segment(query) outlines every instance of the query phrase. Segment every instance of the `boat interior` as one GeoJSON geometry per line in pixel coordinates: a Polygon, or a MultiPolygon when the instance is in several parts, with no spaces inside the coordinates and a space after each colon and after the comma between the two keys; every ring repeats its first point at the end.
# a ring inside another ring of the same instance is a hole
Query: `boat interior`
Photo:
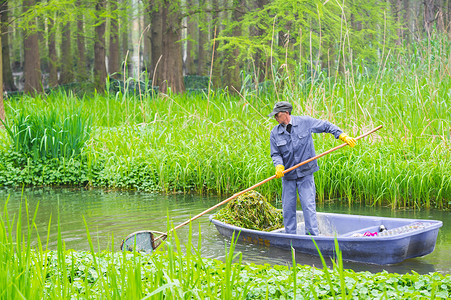
{"type": "MultiPolygon", "coordinates": [[[[352,237],[391,236],[422,229],[432,225],[433,222],[422,220],[410,219],[392,218],[372,216],[347,215],[343,214],[324,213],[317,213],[319,232],[320,230],[320,236],[343,237],[352,237]]],[[[297,211],[297,218],[298,223],[297,232],[298,235],[305,235],[305,225],[302,211],[297,211]]],[[[271,231],[275,233],[283,233],[285,232],[284,228],[271,231]]]]}

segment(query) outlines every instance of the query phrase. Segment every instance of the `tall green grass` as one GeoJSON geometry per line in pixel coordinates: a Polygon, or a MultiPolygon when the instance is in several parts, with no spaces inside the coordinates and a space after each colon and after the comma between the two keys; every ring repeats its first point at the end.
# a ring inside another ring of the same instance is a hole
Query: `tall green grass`
{"type": "Polygon", "coordinates": [[[32,106],[25,109],[14,112],[5,125],[5,129],[11,140],[13,149],[27,157],[35,159],[58,158],[69,158],[80,155],[85,144],[90,137],[91,127],[91,121],[89,115],[80,109],[72,106],[60,108],[58,105],[54,106],[45,105],[41,106],[42,102],[38,100],[32,106]]]}
{"type": "MultiPolygon", "coordinates": [[[[81,152],[83,162],[79,167],[82,180],[75,183],[112,188],[138,189],[171,193],[176,192],[214,193],[226,196],[248,187],[274,174],[274,169],[269,154],[269,132],[277,122],[266,117],[275,102],[285,100],[292,102],[294,106],[293,114],[304,114],[333,122],[350,135],[357,136],[379,125],[384,125],[383,129],[362,140],[352,149],[344,149],[319,159],[320,171],[315,174],[319,202],[340,201],[397,207],[430,207],[449,208],[451,204],[451,113],[451,77],[447,75],[451,65],[450,52],[445,41],[438,38],[434,41],[413,43],[410,49],[381,57],[381,65],[372,73],[361,67],[348,66],[342,76],[331,76],[327,70],[318,70],[313,73],[300,67],[289,72],[281,71],[274,75],[274,84],[266,84],[263,91],[244,87],[237,96],[221,90],[203,94],[163,95],[158,96],[112,93],[104,95],[97,94],[79,99],[69,94],[52,94],[47,97],[37,98],[24,97],[18,101],[6,102],[8,118],[14,118],[14,111],[27,113],[32,109],[36,115],[44,116],[58,105],[63,111],[75,107],[92,120],[91,137],[81,152]]],[[[22,180],[24,166],[10,167],[0,161],[0,184],[34,182],[22,180]]],[[[314,135],[316,152],[321,153],[341,143],[328,135],[314,135]]],[[[258,188],[260,192],[270,199],[278,198],[281,188],[280,180],[274,180],[258,188]]],[[[44,184],[55,184],[50,177],[44,184]]],[[[10,142],[3,136],[4,144],[10,142]]],[[[59,180],[69,182],[74,179],[59,180]]]]}

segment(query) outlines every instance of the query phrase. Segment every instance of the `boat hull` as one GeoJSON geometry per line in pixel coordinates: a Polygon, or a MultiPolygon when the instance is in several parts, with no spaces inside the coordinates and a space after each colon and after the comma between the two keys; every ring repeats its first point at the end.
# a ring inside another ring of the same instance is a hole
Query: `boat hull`
{"type": "Polygon", "coordinates": [[[239,240],[269,247],[276,247],[286,249],[293,247],[296,251],[318,256],[318,251],[313,240],[315,241],[323,256],[334,257],[336,253],[335,244],[336,239],[344,260],[383,265],[397,264],[406,259],[423,256],[433,252],[436,242],[439,229],[442,225],[442,221],[362,216],[326,213],[317,213],[320,232],[320,236],[312,236],[303,234],[303,218],[302,211],[297,211],[298,223],[298,234],[287,234],[281,229],[276,231],[268,232],[242,228],[227,224],[214,219],[214,215],[210,216],[210,220],[221,234],[227,237],[238,236],[239,240]],[[385,234],[378,231],[382,224],[389,230],[385,234]],[[365,232],[373,234],[378,233],[373,236],[364,236],[365,232]]]}

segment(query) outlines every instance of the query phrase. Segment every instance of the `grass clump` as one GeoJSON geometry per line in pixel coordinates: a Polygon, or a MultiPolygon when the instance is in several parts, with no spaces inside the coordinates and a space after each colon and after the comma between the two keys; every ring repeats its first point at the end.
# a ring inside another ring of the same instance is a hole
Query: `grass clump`
{"type": "Polygon", "coordinates": [[[240,227],[263,231],[271,231],[283,227],[283,219],[282,212],[271,205],[266,199],[266,198],[256,191],[249,191],[229,202],[227,206],[223,208],[216,214],[215,218],[220,221],[240,227]]]}
{"type": "Polygon", "coordinates": [[[91,131],[91,117],[78,108],[61,109],[57,107],[51,107],[46,110],[29,112],[23,111],[18,111],[5,125],[6,131],[11,141],[13,149],[27,157],[35,159],[58,158],[66,158],[66,159],[80,155],[85,144],[89,140],[91,131]]]}

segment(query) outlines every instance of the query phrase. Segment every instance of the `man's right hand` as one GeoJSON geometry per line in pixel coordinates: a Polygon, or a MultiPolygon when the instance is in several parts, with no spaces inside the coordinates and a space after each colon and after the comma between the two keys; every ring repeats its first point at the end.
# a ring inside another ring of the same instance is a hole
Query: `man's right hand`
{"type": "Polygon", "coordinates": [[[285,168],[283,165],[277,165],[276,168],[276,173],[275,171],[276,178],[280,178],[284,176],[283,170],[284,172],[285,168]]]}

